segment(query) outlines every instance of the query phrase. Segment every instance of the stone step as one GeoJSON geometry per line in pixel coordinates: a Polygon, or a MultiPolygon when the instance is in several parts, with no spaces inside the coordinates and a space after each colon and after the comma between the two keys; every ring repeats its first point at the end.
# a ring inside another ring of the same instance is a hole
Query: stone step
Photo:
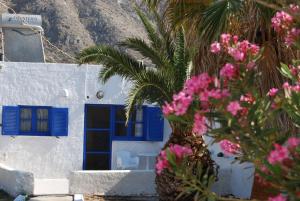
{"type": "Polygon", "coordinates": [[[28,200],[30,201],[73,201],[73,196],[36,196],[38,197],[33,197],[28,200]]]}

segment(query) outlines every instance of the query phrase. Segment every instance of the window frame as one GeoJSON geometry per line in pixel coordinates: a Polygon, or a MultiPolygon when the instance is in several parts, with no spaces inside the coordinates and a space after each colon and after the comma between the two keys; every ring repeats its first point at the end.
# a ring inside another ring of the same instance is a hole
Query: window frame
{"type": "Polygon", "coordinates": [[[132,121],[132,117],[131,116],[128,122],[128,126],[124,128],[126,128],[126,135],[122,136],[117,136],[116,133],[116,124],[125,124],[126,120],[124,121],[122,121],[116,120],[117,109],[120,108],[124,108],[125,110],[125,106],[123,105],[111,105],[112,115],[113,116],[112,121],[112,140],[121,141],[146,141],[146,109],[145,111],[146,106],[141,106],[142,111],[143,115],[143,120],[141,121],[132,121]],[[132,130],[132,124],[142,124],[142,136],[134,136],[132,130]]]}
{"type": "Polygon", "coordinates": [[[52,107],[50,106],[34,106],[22,105],[18,105],[19,111],[19,130],[18,135],[23,136],[53,136],[51,135],[52,127],[52,116],[51,111],[52,107]],[[37,131],[37,110],[40,109],[47,109],[48,111],[48,131],[46,132],[37,131]],[[23,108],[27,109],[31,109],[32,113],[31,122],[31,130],[29,131],[21,131],[21,109],[23,109],[23,108]]]}

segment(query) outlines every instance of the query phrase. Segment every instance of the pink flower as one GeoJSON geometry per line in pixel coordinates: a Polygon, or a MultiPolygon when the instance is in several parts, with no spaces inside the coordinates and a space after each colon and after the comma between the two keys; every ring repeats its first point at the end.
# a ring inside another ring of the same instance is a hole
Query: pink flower
{"type": "Polygon", "coordinates": [[[237,70],[235,66],[229,63],[228,63],[226,64],[224,65],[226,66],[223,66],[220,72],[220,76],[226,79],[230,79],[230,80],[237,76],[238,72],[237,74],[237,70]]]}
{"type": "Polygon", "coordinates": [[[196,113],[194,117],[194,119],[193,132],[198,134],[201,135],[205,134],[207,131],[208,130],[206,124],[206,117],[205,117],[202,115],[198,113],[196,113]]]}
{"type": "Polygon", "coordinates": [[[272,21],[271,19],[272,25],[276,32],[280,33],[281,32],[285,30],[288,30],[293,22],[293,17],[287,13],[283,11],[279,11],[281,12],[277,12],[273,18],[272,17],[272,21]]]}
{"type": "Polygon", "coordinates": [[[297,14],[295,13],[300,12],[300,8],[299,5],[294,4],[290,4],[289,7],[289,9],[291,13],[294,13],[297,14]]]}
{"type": "Polygon", "coordinates": [[[297,93],[300,92],[300,85],[298,84],[296,85],[291,87],[291,89],[292,91],[297,93]]]}
{"type": "Polygon", "coordinates": [[[172,106],[173,104],[174,111],[176,115],[184,115],[188,109],[190,105],[193,100],[192,96],[189,95],[182,91],[177,94],[173,96],[173,101],[172,106]]]}
{"type": "Polygon", "coordinates": [[[176,145],[171,145],[169,149],[171,153],[175,154],[176,158],[180,160],[185,157],[191,155],[193,153],[191,148],[175,144],[176,145]]]}
{"type": "Polygon", "coordinates": [[[170,104],[166,102],[165,105],[162,106],[162,110],[164,115],[167,116],[173,113],[174,113],[174,109],[170,104]]]}
{"type": "Polygon", "coordinates": [[[288,146],[288,147],[293,148],[298,147],[296,146],[300,145],[300,138],[294,137],[290,137],[287,142],[288,146]]]}
{"type": "Polygon", "coordinates": [[[240,145],[238,144],[232,143],[231,141],[227,140],[222,140],[221,142],[220,140],[220,144],[219,142],[221,148],[225,154],[229,155],[233,154],[237,154],[240,150],[240,145]]]}
{"type": "Polygon", "coordinates": [[[254,68],[256,65],[256,63],[252,61],[251,61],[247,64],[246,68],[250,70],[254,68]]]}
{"type": "Polygon", "coordinates": [[[239,38],[236,34],[235,36],[234,34],[233,39],[234,44],[238,43],[239,38]]]}
{"type": "Polygon", "coordinates": [[[169,168],[169,163],[167,159],[167,155],[165,150],[164,150],[162,151],[161,151],[156,164],[156,170],[157,174],[161,174],[161,173],[164,169],[169,168]]]}
{"type": "Polygon", "coordinates": [[[248,102],[246,103],[250,104],[254,103],[255,99],[251,93],[246,93],[245,95],[241,95],[240,100],[242,102],[248,102]]]}
{"type": "Polygon", "coordinates": [[[270,197],[269,196],[268,201],[285,201],[288,199],[285,197],[281,194],[280,194],[275,197],[270,197]]]}
{"type": "Polygon", "coordinates": [[[250,47],[250,51],[252,55],[257,55],[259,53],[260,49],[260,47],[254,44],[251,44],[250,47]]]}
{"type": "Polygon", "coordinates": [[[235,61],[243,61],[245,58],[245,53],[236,48],[229,47],[228,50],[228,54],[232,56],[233,57],[235,61]]]}
{"type": "Polygon", "coordinates": [[[198,93],[202,90],[206,89],[212,81],[212,79],[207,73],[203,73],[197,76],[194,76],[190,79],[186,81],[184,88],[186,93],[190,95],[193,95],[198,93]]]}
{"type": "Polygon", "coordinates": [[[242,110],[242,106],[241,108],[239,101],[234,101],[230,102],[226,109],[227,109],[228,113],[229,112],[234,116],[236,116],[238,112],[238,111],[242,110]]]}
{"type": "Polygon", "coordinates": [[[277,94],[278,90],[277,88],[271,88],[267,94],[268,96],[273,97],[277,94]]]}
{"type": "Polygon", "coordinates": [[[288,158],[289,156],[289,152],[287,148],[278,144],[274,144],[275,148],[275,150],[271,151],[268,157],[268,161],[270,164],[274,164],[279,163],[288,158]]]}
{"type": "Polygon", "coordinates": [[[208,102],[209,100],[209,92],[206,90],[202,91],[204,92],[199,93],[199,100],[202,102],[208,102]]]}
{"type": "Polygon", "coordinates": [[[250,44],[248,40],[244,40],[238,43],[238,50],[246,54],[250,46],[250,44]]]}
{"type": "Polygon", "coordinates": [[[288,82],[286,82],[282,85],[283,89],[290,89],[290,86],[288,82]]]}
{"type": "Polygon", "coordinates": [[[298,38],[300,35],[300,29],[294,28],[290,29],[292,30],[288,30],[285,36],[284,41],[285,39],[285,44],[288,46],[292,45],[298,38]]]}
{"type": "Polygon", "coordinates": [[[210,47],[212,49],[210,49],[212,53],[219,53],[221,51],[221,47],[220,43],[216,42],[215,42],[213,43],[212,43],[210,47]]]}
{"type": "Polygon", "coordinates": [[[226,46],[230,44],[229,43],[231,39],[231,35],[229,34],[225,34],[224,32],[221,36],[221,43],[226,46]]]}

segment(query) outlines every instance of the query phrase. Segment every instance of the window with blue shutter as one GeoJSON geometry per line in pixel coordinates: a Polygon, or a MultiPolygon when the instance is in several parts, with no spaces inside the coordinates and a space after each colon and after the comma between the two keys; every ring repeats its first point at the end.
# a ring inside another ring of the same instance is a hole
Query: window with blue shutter
{"type": "Polygon", "coordinates": [[[155,107],[143,106],[135,109],[132,113],[126,126],[125,105],[110,105],[112,113],[112,124],[111,131],[113,135],[113,140],[130,141],[163,141],[163,132],[164,120],[161,111],[159,107],[155,107]]]}
{"type": "Polygon", "coordinates": [[[163,115],[160,108],[158,107],[147,107],[146,110],[146,119],[147,117],[146,125],[147,129],[146,130],[146,140],[149,141],[162,141],[163,139],[164,124],[164,120],[163,115]]]}
{"type": "Polygon", "coordinates": [[[19,132],[19,109],[18,107],[10,106],[3,106],[2,115],[2,134],[5,135],[17,135],[19,132]]]}
{"type": "Polygon", "coordinates": [[[56,108],[45,106],[3,106],[2,119],[2,135],[12,135],[35,136],[68,136],[68,108],[56,108]]]}

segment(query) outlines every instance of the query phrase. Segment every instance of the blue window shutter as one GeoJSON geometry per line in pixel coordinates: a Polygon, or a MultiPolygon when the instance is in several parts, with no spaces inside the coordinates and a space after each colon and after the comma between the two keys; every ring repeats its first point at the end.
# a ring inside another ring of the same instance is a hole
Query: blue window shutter
{"type": "Polygon", "coordinates": [[[51,127],[51,135],[54,136],[68,136],[68,108],[52,108],[51,127]]]}
{"type": "Polygon", "coordinates": [[[2,115],[2,134],[5,135],[18,135],[19,133],[19,107],[15,106],[3,106],[2,115]]]}
{"type": "Polygon", "coordinates": [[[160,108],[158,107],[146,107],[146,116],[147,120],[146,125],[146,140],[149,141],[162,141],[163,139],[164,121],[164,119],[160,108]]]}

